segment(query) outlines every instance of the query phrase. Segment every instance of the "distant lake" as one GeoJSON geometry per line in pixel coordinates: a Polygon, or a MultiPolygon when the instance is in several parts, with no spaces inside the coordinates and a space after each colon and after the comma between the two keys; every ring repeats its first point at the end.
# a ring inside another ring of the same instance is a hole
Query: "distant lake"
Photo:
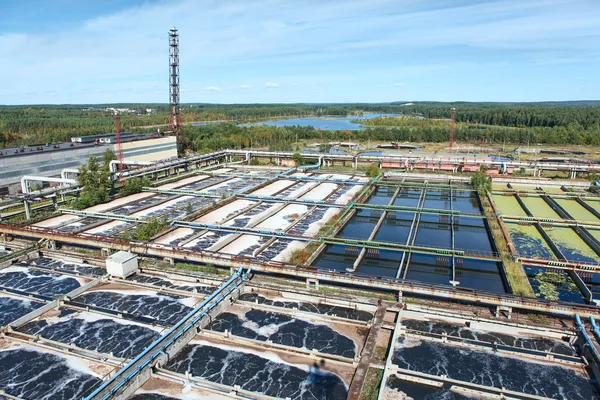
{"type": "Polygon", "coordinates": [[[360,120],[375,118],[384,116],[389,117],[393,117],[401,114],[366,113],[361,116],[331,116],[296,118],[284,119],[269,121],[265,121],[247,124],[241,124],[238,126],[258,126],[262,125],[279,127],[290,126],[315,127],[315,129],[330,130],[361,130],[366,128],[360,124],[360,120]]]}

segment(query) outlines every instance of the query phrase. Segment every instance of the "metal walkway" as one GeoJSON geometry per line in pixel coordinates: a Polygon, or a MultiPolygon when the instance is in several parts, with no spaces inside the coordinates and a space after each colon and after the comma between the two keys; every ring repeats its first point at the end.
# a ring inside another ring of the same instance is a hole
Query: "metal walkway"
{"type": "Polygon", "coordinates": [[[120,370],[110,379],[106,381],[84,399],[89,400],[125,399],[131,395],[149,379],[153,368],[164,364],[176,354],[196,335],[197,329],[200,329],[209,322],[209,314],[214,311],[239,288],[247,280],[247,276],[250,271],[245,272],[241,267],[231,278],[217,289],[168,331],[150,345],[140,354],[120,370]]]}

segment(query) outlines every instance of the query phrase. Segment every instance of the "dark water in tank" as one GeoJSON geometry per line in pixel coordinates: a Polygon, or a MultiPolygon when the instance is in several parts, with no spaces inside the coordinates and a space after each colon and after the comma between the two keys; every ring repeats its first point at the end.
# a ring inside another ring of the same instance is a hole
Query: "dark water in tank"
{"type": "Polygon", "coordinates": [[[413,207],[417,207],[421,193],[421,189],[416,189],[402,188],[393,203],[394,206],[413,207]]]}
{"type": "Polygon", "coordinates": [[[306,302],[272,300],[260,295],[253,293],[244,293],[238,299],[242,301],[255,302],[266,305],[290,309],[295,308],[301,311],[333,316],[361,321],[369,321],[373,318],[373,314],[369,312],[350,308],[325,304],[321,304],[306,302]]]}
{"type": "Polygon", "coordinates": [[[479,399],[484,400],[484,397],[469,397],[452,391],[447,387],[442,387],[440,388],[418,383],[400,379],[394,375],[391,375],[387,382],[387,387],[400,393],[401,392],[410,398],[416,400],[456,400],[479,399]]]}
{"type": "Polygon", "coordinates": [[[74,299],[73,303],[100,307],[106,309],[117,311],[153,319],[155,323],[168,326],[174,324],[190,312],[193,309],[185,305],[183,301],[185,298],[173,295],[159,294],[135,294],[135,292],[129,294],[107,291],[95,291],[82,294],[74,299]]]}
{"type": "Polygon", "coordinates": [[[365,254],[365,255],[359,264],[356,272],[363,275],[369,275],[383,277],[395,278],[399,271],[401,259],[404,253],[400,251],[387,250],[372,248],[367,248],[365,254]]]}
{"type": "Polygon", "coordinates": [[[0,326],[4,326],[9,324],[19,318],[44,305],[44,303],[16,297],[11,297],[3,295],[0,295],[0,326]]]}
{"type": "MultiPolygon", "coordinates": [[[[506,292],[503,281],[500,274],[500,266],[497,262],[457,258],[455,258],[456,266],[456,279],[460,282],[459,287],[465,287],[479,290],[492,291],[502,293],[506,292]]],[[[412,253],[406,278],[412,280],[436,284],[448,285],[452,277],[451,258],[449,257],[412,253]]]]}
{"type": "Polygon", "coordinates": [[[36,320],[21,327],[17,330],[32,335],[38,335],[43,338],[102,353],[110,354],[112,352],[114,356],[124,358],[132,358],[141,352],[146,347],[160,336],[158,332],[147,327],[134,324],[120,323],[116,320],[108,317],[97,317],[91,320],[85,318],[94,314],[86,313],[82,315],[70,310],[62,310],[58,318],[36,320]]]}
{"type": "Polygon", "coordinates": [[[386,214],[386,218],[382,223],[374,238],[375,241],[394,243],[406,244],[413,221],[414,217],[414,213],[406,212],[395,212],[391,211],[386,214]]]}
{"type": "Polygon", "coordinates": [[[594,388],[589,380],[577,374],[573,370],[554,365],[547,365],[485,351],[478,351],[470,349],[456,347],[446,344],[418,340],[401,336],[393,356],[393,363],[401,368],[440,376],[445,375],[452,379],[460,380],[477,384],[502,388],[555,399],[585,400],[594,399],[597,395],[594,388]]]}
{"type": "Polygon", "coordinates": [[[31,293],[37,293],[43,295],[52,297],[61,294],[65,294],[81,286],[79,282],[74,278],[56,273],[35,270],[15,265],[10,267],[0,270],[0,287],[15,289],[31,293]]]}
{"type": "Polygon", "coordinates": [[[64,272],[79,275],[97,277],[106,274],[106,268],[84,264],[80,264],[65,262],[61,260],[56,260],[43,257],[37,259],[26,261],[18,265],[30,265],[39,268],[54,270],[58,272],[64,272]]]}
{"type": "Polygon", "coordinates": [[[421,217],[416,236],[415,245],[420,246],[440,248],[446,249],[451,248],[451,227],[449,217],[435,214],[422,214],[421,217]]]}
{"type": "Polygon", "coordinates": [[[127,280],[151,285],[164,288],[173,289],[198,293],[211,294],[215,289],[215,287],[208,285],[201,285],[187,284],[184,282],[180,283],[174,283],[167,279],[161,277],[155,276],[135,274],[127,278],[127,280]]]}
{"type": "Polygon", "coordinates": [[[551,272],[560,276],[564,281],[552,283],[560,301],[583,304],[585,304],[585,299],[573,280],[564,270],[528,265],[523,265],[524,270],[535,293],[542,298],[544,298],[540,291],[540,282],[536,277],[536,275],[551,272]]]}
{"type": "Polygon", "coordinates": [[[356,239],[368,239],[376,225],[382,213],[380,210],[359,209],[356,213],[337,235],[338,237],[356,239]]]}
{"type": "Polygon", "coordinates": [[[336,375],[319,370],[318,366],[311,366],[306,370],[249,353],[235,350],[228,350],[207,345],[193,344],[184,347],[164,368],[182,374],[189,372],[192,376],[204,378],[214,382],[231,386],[239,385],[243,389],[281,398],[306,399],[345,399],[347,395],[347,388],[341,379],[336,375]]]}
{"type": "Polygon", "coordinates": [[[439,321],[431,321],[413,320],[402,320],[402,324],[411,330],[430,333],[440,335],[445,333],[449,336],[491,343],[495,343],[530,350],[545,351],[570,356],[577,356],[576,350],[566,341],[555,340],[543,337],[532,337],[518,336],[495,332],[488,332],[473,330],[465,326],[439,321]]]}
{"type": "Polygon", "coordinates": [[[327,245],[325,250],[320,254],[312,265],[313,267],[325,269],[331,269],[343,271],[345,272],[347,268],[352,268],[353,264],[356,260],[361,249],[358,247],[339,245],[327,245]]]}
{"type": "Polygon", "coordinates": [[[99,378],[82,371],[73,368],[65,357],[50,353],[41,352],[29,347],[21,347],[13,349],[0,351],[0,386],[7,393],[14,396],[30,400],[53,400],[57,399],[64,400],[79,400],[94,386],[102,382],[99,378]]]}
{"type": "Polygon", "coordinates": [[[394,193],[395,193],[396,189],[395,187],[379,186],[367,201],[366,203],[371,204],[384,205],[388,205],[392,199],[394,193]]]}
{"type": "Polygon", "coordinates": [[[263,341],[272,341],[273,343],[331,354],[352,358],[356,355],[356,346],[353,340],[339,333],[327,325],[313,323],[282,314],[259,310],[250,310],[241,317],[235,314],[226,312],[222,313],[215,318],[210,329],[221,332],[228,331],[233,335],[263,341]]]}

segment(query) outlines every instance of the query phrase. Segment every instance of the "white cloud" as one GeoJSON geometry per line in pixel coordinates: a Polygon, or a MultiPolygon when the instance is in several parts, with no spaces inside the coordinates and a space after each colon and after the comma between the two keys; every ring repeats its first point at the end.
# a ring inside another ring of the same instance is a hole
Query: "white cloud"
{"type": "Polygon", "coordinates": [[[403,83],[394,83],[393,86],[396,87],[402,87],[406,85],[403,83]]]}
{"type": "MultiPolygon", "coordinates": [[[[223,98],[234,102],[240,98],[276,100],[288,95],[285,90],[300,82],[301,88],[293,91],[300,96],[309,96],[314,85],[325,84],[329,90],[332,81],[342,75],[349,77],[342,90],[328,91],[343,99],[347,96],[375,95],[384,82],[389,89],[400,75],[410,89],[418,87],[411,79],[416,75],[436,78],[432,70],[463,60],[483,72],[485,63],[503,61],[514,66],[518,73],[526,65],[578,63],[592,70],[597,62],[600,39],[600,2],[596,0],[487,0],[424,2],[409,0],[307,0],[300,2],[291,0],[237,1],[216,2],[212,0],[176,0],[151,2],[115,13],[68,24],[57,21],[45,23],[47,31],[36,30],[8,33],[0,31],[0,76],[12,78],[0,81],[0,103],[41,103],[55,91],[51,102],[71,102],[164,101],[167,97],[167,32],[175,21],[180,34],[182,93],[191,93],[181,101],[198,101],[190,97],[193,92],[215,92],[211,100],[223,98]],[[371,89],[357,88],[356,81],[373,76],[371,89]],[[251,83],[256,90],[247,90],[251,85],[228,85],[233,76],[251,83]],[[266,88],[284,88],[262,95],[263,83],[266,88]]],[[[461,70],[456,82],[476,76],[461,70]]],[[[537,82],[550,87],[552,74],[548,72],[547,82],[537,82]]]]}

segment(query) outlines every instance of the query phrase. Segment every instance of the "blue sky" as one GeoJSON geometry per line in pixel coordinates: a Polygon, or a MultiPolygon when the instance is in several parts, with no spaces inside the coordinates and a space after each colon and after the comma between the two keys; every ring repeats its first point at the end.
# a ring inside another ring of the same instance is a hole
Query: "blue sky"
{"type": "Polygon", "coordinates": [[[182,102],[235,103],[306,102],[382,102],[402,100],[463,101],[524,101],[583,100],[600,99],[600,0],[198,0],[166,1],[110,0],[96,1],[62,0],[0,0],[0,104],[168,102],[168,29],[175,25],[180,33],[182,102]]]}

